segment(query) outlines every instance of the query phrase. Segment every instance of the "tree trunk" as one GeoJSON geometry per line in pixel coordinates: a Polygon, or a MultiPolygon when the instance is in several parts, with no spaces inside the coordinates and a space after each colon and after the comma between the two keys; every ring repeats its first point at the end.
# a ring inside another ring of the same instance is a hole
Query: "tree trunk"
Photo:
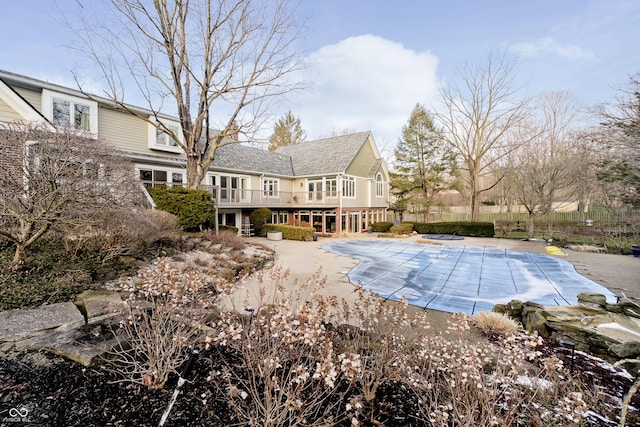
{"type": "Polygon", "coordinates": [[[528,215],[526,227],[527,231],[527,238],[531,240],[534,236],[534,217],[533,212],[529,212],[529,215],[528,215]]]}
{"type": "Polygon", "coordinates": [[[23,243],[16,243],[16,248],[12,262],[12,269],[16,270],[18,266],[22,263],[26,249],[23,243]]]}
{"type": "Polygon", "coordinates": [[[203,179],[205,178],[205,174],[206,170],[202,166],[202,161],[199,154],[194,156],[187,156],[187,189],[198,189],[202,183],[203,179]]]}
{"type": "Polygon", "coordinates": [[[471,221],[475,222],[479,221],[479,199],[480,191],[478,190],[479,182],[479,174],[475,166],[472,170],[471,183],[471,221]]]}

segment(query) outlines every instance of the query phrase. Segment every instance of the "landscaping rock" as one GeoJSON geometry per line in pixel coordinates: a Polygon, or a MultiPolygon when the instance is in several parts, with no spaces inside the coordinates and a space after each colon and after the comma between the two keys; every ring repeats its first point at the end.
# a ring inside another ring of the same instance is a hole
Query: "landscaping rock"
{"type": "Polygon", "coordinates": [[[505,306],[506,313],[511,317],[517,318],[521,316],[522,314],[523,308],[523,304],[521,301],[517,300],[513,300],[508,303],[505,306]]]}
{"type": "Polygon", "coordinates": [[[530,302],[513,301],[503,306],[506,313],[518,314],[518,308],[522,305],[520,317],[512,316],[522,322],[524,328],[530,332],[537,332],[540,336],[571,340],[577,349],[611,359],[631,358],[640,356],[640,318],[636,317],[640,312],[640,308],[631,303],[607,304],[604,295],[592,293],[583,293],[577,296],[581,305],[569,306],[544,306],[530,302]],[[633,315],[628,316],[626,311],[633,315]]]}
{"type": "Polygon", "coordinates": [[[111,331],[116,330],[117,326],[112,327],[106,324],[99,325],[86,325],[70,331],[61,331],[37,336],[27,340],[21,341],[15,345],[17,350],[29,349],[38,350],[44,350],[77,362],[85,366],[92,366],[103,363],[113,349],[117,346],[119,341],[111,331]]]}
{"type": "Polygon", "coordinates": [[[590,292],[582,292],[577,295],[578,303],[586,305],[593,305],[603,307],[607,305],[606,297],[602,294],[590,292]]]}
{"type": "Polygon", "coordinates": [[[78,308],[85,318],[87,323],[92,324],[97,323],[109,318],[121,315],[127,309],[127,305],[121,298],[120,294],[112,291],[98,290],[87,290],[76,296],[75,303],[78,308]]]}
{"type": "Polygon", "coordinates": [[[46,305],[32,309],[19,309],[4,311],[0,311],[0,341],[15,341],[53,331],[68,330],[81,326],[85,324],[85,319],[74,303],[69,302],[46,305]]]}

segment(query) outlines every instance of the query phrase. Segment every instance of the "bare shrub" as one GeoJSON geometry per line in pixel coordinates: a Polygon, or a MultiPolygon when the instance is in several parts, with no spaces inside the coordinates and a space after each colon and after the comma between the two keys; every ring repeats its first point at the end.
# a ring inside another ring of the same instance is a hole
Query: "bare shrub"
{"type": "Polygon", "coordinates": [[[376,295],[358,286],[355,290],[357,297],[355,303],[349,306],[344,305],[342,315],[347,323],[341,326],[336,341],[337,351],[350,351],[358,355],[360,368],[356,372],[355,380],[362,392],[363,399],[372,404],[381,385],[385,382],[402,376],[402,371],[413,340],[426,332],[428,328],[428,323],[424,314],[418,315],[411,320],[407,313],[405,300],[400,305],[383,299],[376,295]]]}
{"type": "MultiPolygon", "coordinates": [[[[317,304],[319,300],[315,298],[308,302],[300,301],[295,294],[287,294],[282,284],[288,279],[288,271],[274,267],[268,274],[268,279],[275,283],[276,291],[268,298],[265,283],[261,282],[260,295],[261,299],[256,307],[246,311],[250,316],[241,316],[232,310],[222,313],[222,319],[216,326],[218,333],[210,335],[207,339],[212,346],[222,352],[231,353],[232,357],[220,358],[226,364],[220,371],[211,373],[210,380],[220,382],[225,385],[222,390],[230,407],[234,410],[240,423],[252,425],[257,422],[262,426],[329,425],[339,421],[343,416],[337,405],[342,401],[334,395],[339,393],[337,385],[357,367],[357,359],[345,354],[336,356],[323,320],[328,308],[317,304]]],[[[325,281],[317,273],[304,283],[293,287],[298,290],[321,288],[325,281]]]]}
{"type": "Polygon", "coordinates": [[[221,231],[217,233],[212,230],[206,230],[202,232],[202,237],[209,241],[213,242],[215,244],[221,244],[225,247],[229,247],[238,250],[243,250],[246,246],[246,242],[244,238],[236,233],[229,231],[221,231]]]}
{"type": "Polygon", "coordinates": [[[209,312],[213,309],[218,296],[229,291],[229,285],[213,274],[219,268],[222,261],[212,256],[203,260],[204,254],[195,252],[175,259],[161,258],[151,265],[140,270],[135,277],[125,278],[112,285],[128,294],[129,311],[120,325],[120,330],[115,332],[119,339],[119,344],[112,354],[113,358],[111,363],[115,371],[124,377],[123,381],[141,383],[153,388],[162,388],[171,373],[175,373],[188,357],[187,347],[194,345],[203,334],[204,324],[209,312]]]}
{"type": "Polygon", "coordinates": [[[162,388],[171,373],[177,373],[179,368],[188,359],[189,355],[186,349],[194,345],[203,332],[197,327],[202,317],[192,312],[188,315],[174,306],[168,297],[157,297],[147,301],[136,303],[130,303],[128,311],[118,330],[113,332],[118,339],[118,345],[111,351],[114,359],[110,361],[113,370],[123,377],[123,381],[143,384],[151,388],[162,388]]]}
{"type": "Polygon", "coordinates": [[[495,228],[498,233],[503,237],[505,237],[510,233],[515,230],[516,226],[516,225],[515,221],[511,220],[496,220],[495,223],[495,228]]]}
{"type": "Polygon", "coordinates": [[[35,122],[29,124],[5,123],[0,126],[0,147],[17,147],[18,163],[21,167],[0,170],[0,234],[15,244],[15,254],[12,262],[14,270],[23,262],[26,251],[53,229],[81,224],[88,227],[100,224],[104,213],[117,208],[130,208],[135,205],[139,192],[131,176],[132,164],[102,141],[87,137],[84,133],[70,127],[59,129],[35,122]]]}
{"type": "Polygon", "coordinates": [[[140,212],[140,215],[148,220],[154,227],[156,232],[163,233],[170,232],[174,232],[178,231],[177,222],[179,218],[175,215],[164,211],[153,209],[148,209],[140,212]]]}
{"type": "Polygon", "coordinates": [[[116,207],[97,213],[102,218],[97,225],[81,223],[66,226],[59,231],[60,239],[64,242],[66,255],[74,258],[83,252],[95,253],[99,255],[102,264],[106,265],[121,256],[130,255],[135,255],[146,250],[156,243],[164,243],[173,242],[180,239],[175,225],[176,217],[166,212],[147,210],[120,209],[116,207]]]}
{"type": "Polygon", "coordinates": [[[542,338],[536,335],[514,334],[503,337],[496,343],[488,342],[474,344],[455,338],[456,331],[463,331],[469,329],[469,317],[460,315],[445,334],[436,334],[424,338],[413,352],[406,373],[407,383],[421,398],[420,417],[427,422],[437,425],[491,425],[502,426],[523,425],[578,424],[587,408],[582,392],[563,377],[563,365],[557,358],[543,359],[538,347],[542,344],[542,338]]]}
{"type": "Polygon", "coordinates": [[[516,333],[521,329],[519,324],[515,320],[504,314],[492,312],[480,312],[471,318],[474,325],[484,332],[503,335],[516,333]]]}

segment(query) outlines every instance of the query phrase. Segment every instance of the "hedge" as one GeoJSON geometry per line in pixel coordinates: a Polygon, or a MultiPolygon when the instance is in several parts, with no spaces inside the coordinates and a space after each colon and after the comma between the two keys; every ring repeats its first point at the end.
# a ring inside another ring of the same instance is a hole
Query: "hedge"
{"type": "Polygon", "coordinates": [[[397,235],[405,235],[412,234],[413,230],[413,224],[408,222],[406,222],[401,224],[395,225],[393,225],[390,229],[391,232],[397,235]]]}
{"type": "Polygon", "coordinates": [[[473,237],[494,237],[495,233],[494,224],[490,222],[444,222],[424,223],[412,222],[414,231],[420,234],[448,234],[473,237]]]}
{"type": "Polygon", "coordinates": [[[373,232],[388,232],[391,228],[393,224],[390,222],[378,222],[370,224],[370,227],[373,232]]]}
{"type": "Polygon", "coordinates": [[[270,231],[280,231],[283,235],[283,239],[290,240],[298,240],[309,241],[313,240],[313,237],[316,230],[312,227],[305,227],[288,225],[278,224],[265,224],[262,229],[265,234],[270,231]]]}
{"type": "Polygon", "coordinates": [[[174,214],[178,217],[177,225],[184,230],[192,230],[197,229],[201,226],[213,224],[215,219],[215,208],[210,191],[195,189],[188,189],[180,187],[168,188],[164,187],[149,188],[148,191],[155,203],[157,209],[174,214]]]}
{"type": "Polygon", "coordinates": [[[218,226],[218,230],[220,231],[224,231],[231,232],[237,234],[238,234],[239,230],[239,228],[234,226],[219,224],[218,226]]]}

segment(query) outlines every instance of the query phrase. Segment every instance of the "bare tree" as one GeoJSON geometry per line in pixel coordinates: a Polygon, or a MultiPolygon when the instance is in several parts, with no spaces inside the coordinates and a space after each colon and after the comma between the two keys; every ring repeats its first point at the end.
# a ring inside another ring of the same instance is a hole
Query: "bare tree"
{"type": "Polygon", "coordinates": [[[4,168],[0,173],[0,235],[15,244],[14,268],[22,262],[25,251],[55,226],[86,224],[99,221],[100,215],[104,215],[116,207],[133,204],[135,196],[135,188],[131,174],[132,167],[129,162],[115,154],[113,149],[94,139],[88,138],[71,128],[56,130],[45,124],[5,124],[0,129],[0,148],[4,151],[12,147],[21,152],[22,167],[14,170],[4,168]]]}
{"type": "Polygon", "coordinates": [[[528,213],[527,225],[528,237],[533,237],[535,216],[549,213],[563,205],[576,200],[579,172],[582,167],[579,163],[582,158],[577,130],[573,127],[576,120],[577,106],[572,97],[566,92],[551,92],[543,95],[540,99],[541,124],[529,127],[533,134],[526,145],[521,146],[508,156],[509,164],[506,169],[517,200],[528,213]]]}
{"type": "Polygon", "coordinates": [[[293,44],[300,34],[300,27],[296,25],[294,11],[285,0],[262,1],[258,0],[109,0],[110,16],[100,16],[97,23],[82,18],[83,27],[75,30],[84,42],[84,50],[100,68],[109,86],[107,95],[114,104],[146,121],[174,140],[187,156],[187,187],[199,188],[219,146],[237,142],[238,133],[252,135],[262,125],[272,101],[297,87],[292,74],[300,68],[293,44]],[[151,115],[125,104],[125,89],[130,83],[145,99],[151,115]],[[161,113],[173,103],[179,119],[179,127],[161,113]]]}
{"type": "Polygon", "coordinates": [[[273,134],[270,136],[268,150],[273,151],[280,147],[300,143],[306,139],[306,133],[301,126],[301,120],[293,115],[291,111],[288,111],[285,115],[278,120],[275,125],[273,134]]]}
{"type": "Polygon", "coordinates": [[[491,52],[484,65],[467,64],[460,72],[458,82],[441,88],[442,107],[434,115],[444,129],[444,137],[460,157],[462,178],[470,194],[471,221],[478,221],[479,215],[480,197],[482,193],[491,189],[500,182],[502,176],[493,174],[493,164],[508,153],[527,142],[512,137],[515,130],[522,126],[527,116],[528,98],[519,96],[518,89],[513,86],[512,77],[514,63],[507,61],[505,57],[491,52]]]}

